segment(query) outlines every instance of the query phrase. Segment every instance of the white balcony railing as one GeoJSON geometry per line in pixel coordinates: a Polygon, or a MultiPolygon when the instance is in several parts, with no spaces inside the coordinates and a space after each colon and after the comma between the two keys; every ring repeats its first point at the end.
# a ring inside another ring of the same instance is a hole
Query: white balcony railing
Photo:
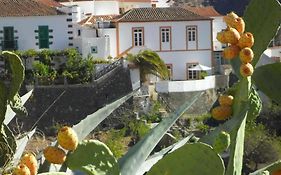
{"type": "Polygon", "coordinates": [[[177,81],[160,81],[156,83],[156,92],[160,93],[177,92],[185,92],[202,91],[204,90],[218,88],[217,86],[219,83],[219,86],[223,86],[227,87],[227,76],[219,76],[221,77],[215,76],[208,76],[204,78],[206,79],[195,80],[177,81]]]}

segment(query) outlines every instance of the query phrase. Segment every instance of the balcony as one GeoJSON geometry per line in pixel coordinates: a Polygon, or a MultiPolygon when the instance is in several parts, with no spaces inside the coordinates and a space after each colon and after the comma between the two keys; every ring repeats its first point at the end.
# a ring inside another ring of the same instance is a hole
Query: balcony
{"type": "Polygon", "coordinates": [[[2,42],[1,40],[2,50],[17,50],[18,48],[18,41],[16,40],[3,40],[2,42]]]}
{"type": "Polygon", "coordinates": [[[224,75],[217,75],[215,76],[208,76],[203,79],[197,80],[176,81],[160,81],[156,83],[156,92],[161,93],[181,92],[186,92],[203,91],[209,89],[226,88],[228,85],[228,76],[224,75]]]}

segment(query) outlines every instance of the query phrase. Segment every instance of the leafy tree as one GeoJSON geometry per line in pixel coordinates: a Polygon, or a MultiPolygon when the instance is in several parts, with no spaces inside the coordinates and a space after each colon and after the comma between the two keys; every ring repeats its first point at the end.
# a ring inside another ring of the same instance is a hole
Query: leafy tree
{"type": "Polygon", "coordinates": [[[86,83],[90,81],[92,77],[94,69],[94,65],[93,61],[91,57],[85,58],[83,59],[79,53],[74,49],[69,49],[67,53],[67,57],[68,59],[65,65],[63,75],[64,76],[67,78],[70,83],[86,83]]]}
{"type": "Polygon", "coordinates": [[[129,54],[127,58],[127,59],[135,64],[139,67],[140,71],[140,76],[141,82],[145,82],[147,80],[146,77],[148,74],[152,74],[163,79],[168,79],[169,77],[169,72],[164,62],[156,52],[149,50],[144,50],[135,55],[129,54]]]}

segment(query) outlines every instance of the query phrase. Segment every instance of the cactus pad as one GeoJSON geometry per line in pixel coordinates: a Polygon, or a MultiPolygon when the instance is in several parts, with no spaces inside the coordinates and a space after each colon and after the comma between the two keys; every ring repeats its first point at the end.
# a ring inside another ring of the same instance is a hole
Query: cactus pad
{"type": "Polygon", "coordinates": [[[166,156],[157,163],[152,168],[147,174],[148,175],[201,175],[206,174],[223,175],[225,170],[223,162],[221,158],[209,145],[203,143],[197,142],[199,143],[187,144],[166,156]]]}
{"type": "Polygon", "coordinates": [[[79,170],[84,172],[88,174],[89,175],[120,175],[119,167],[116,160],[113,155],[112,153],[106,145],[99,141],[95,140],[89,140],[87,141],[83,141],[79,143],[77,149],[73,152],[68,155],[67,160],[67,166],[72,170],[79,170]]]}

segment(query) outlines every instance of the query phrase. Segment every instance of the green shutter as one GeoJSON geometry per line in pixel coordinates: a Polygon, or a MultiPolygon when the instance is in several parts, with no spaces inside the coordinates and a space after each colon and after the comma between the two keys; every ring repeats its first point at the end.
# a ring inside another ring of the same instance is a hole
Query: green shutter
{"type": "Polygon", "coordinates": [[[47,26],[39,26],[38,30],[39,40],[39,49],[44,48],[49,48],[49,27],[47,26]]]}
{"type": "Polygon", "coordinates": [[[4,34],[2,35],[4,35],[4,39],[2,49],[5,50],[15,50],[14,32],[14,27],[10,26],[6,26],[8,27],[3,27],[4,34]]]}

